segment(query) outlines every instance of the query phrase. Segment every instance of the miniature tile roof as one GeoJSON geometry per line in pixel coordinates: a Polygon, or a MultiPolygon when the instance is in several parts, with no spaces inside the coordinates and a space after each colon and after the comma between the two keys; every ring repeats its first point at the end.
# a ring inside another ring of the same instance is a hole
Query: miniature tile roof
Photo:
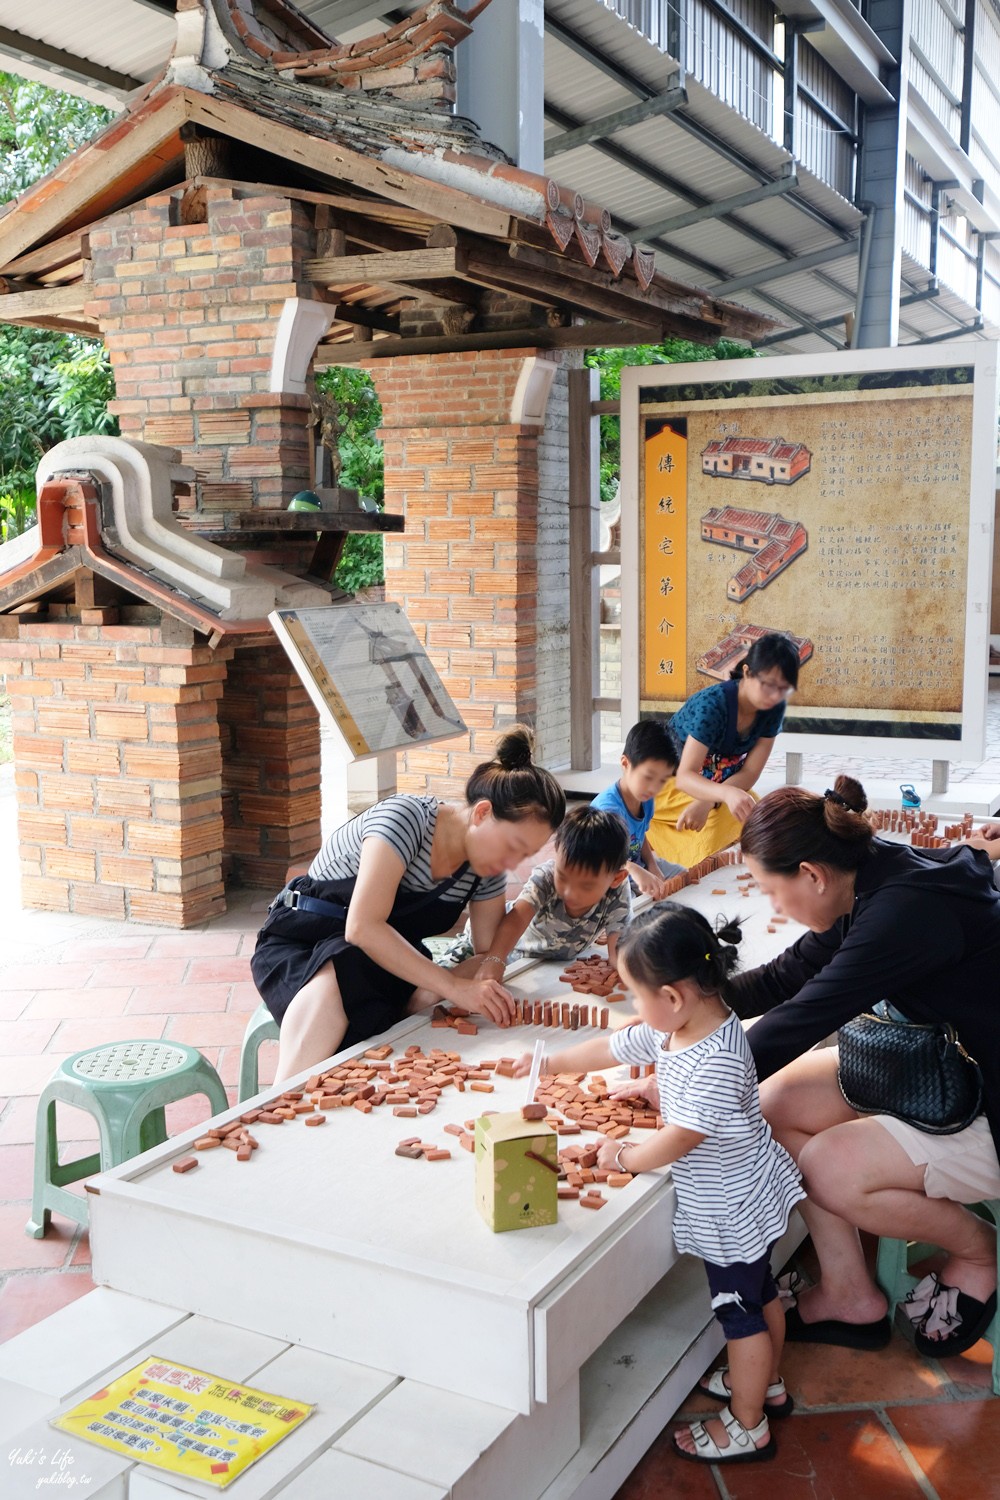
{"type": "MultiPolygon", "coordinates": [[[[410,250],[426,251],[429,237],[444,224],[457,232],[448,283],[549,307],[552,343],[616,343],[674,333],[707,341],[723,335],[753,339],[772,325],[758,315],[655,272],[654,256],[615,231],[610,211],[551,178],[517,168],[435,93],[432,99],[405,80],[418,76],[420,58],[445,71],[483,1],[464,14],[446,0],[431,0],[412,16],[363,43],[338,45],[282,0],[178,0],[178,42],[169,66],[106,129],[0,212],[1,320],[99,333],[83,287],[84,235],[111,214],[167,187],[196,184],[185,164],[185,138],[198,133],[239,143],[269,187],[329,204],[352,220],[347,243],[394,253],[399,265],[349,294],[369,308],[398,308],[410,250]],[[571,330],[581,314],[591,320],[577,338],[571,330]]],[[[334,344],[355,338],[354,327],[344,318],[326,336],[334,344]]],[[[317,262],[316,285],[333,285],[317,262]]],[[[442,288],[424,274],[423,282],[432,294],[442,288]]]]}
{"type": "Polygon", "coordinates": [[[703,523],[715,525],[724,528],[760,532],[768,535],[775,524],[784,518],[772,513],[729,507],[711,509],[703,519],[703,523]]]}

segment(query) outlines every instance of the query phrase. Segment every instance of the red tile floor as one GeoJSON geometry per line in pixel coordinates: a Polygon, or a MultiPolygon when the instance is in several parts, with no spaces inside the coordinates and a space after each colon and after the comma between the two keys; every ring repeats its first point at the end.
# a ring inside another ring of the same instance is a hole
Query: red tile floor
{"type": "MultiPolygon", "coordinates": [[[[266,899],[259,896],[205,930],[177,935],[101,924],[99,933],[81,940],[70,919],[15,912],[5,903],[9,935],[0,932],[0,1143],[0,1342],[92,1289],[88,1233],[57,1215],[45,1240],[31,1240],[23,1233],[30,1206],[36,1097],[56,1064],[76,1049],[110,1039],[173,1037],[196,1046],[211,1060],[234,1099],[240,1040],[257,998],[249,976],[248,957],[266,899]]],[[[777,1426],[778,1457],[768,1464],[714,1470],[683,1462],[671,1453],[668,1428],[619,1493],[626,1500],[920,1500],[979,1500],[1000,1496],[1000,1404],[990,1393],[990,1347],[982,1342],[966,1356],[939,1364],[922,1361],[898,1333],[886,1351],[875,1354],[800,1345],[787,1349],[783,1372],[798,1408],[790,1420],[777,1426]]],[[[60,1106],[60,1132],[65,1134],[64,1159],[88,1153],[96,1136],[86,1115],[60,1106]]],[[[167,1107],[172,1130],[193,1124],[208,1111],[200,1099],[167,1107]]],[[[270,1080],[275,1048],[269,1043],[261,1054],[263,1081],[270,1080]]],[[[689,1397],[684,1414],[701,1415],[716,1407],[689,1397]]]]}

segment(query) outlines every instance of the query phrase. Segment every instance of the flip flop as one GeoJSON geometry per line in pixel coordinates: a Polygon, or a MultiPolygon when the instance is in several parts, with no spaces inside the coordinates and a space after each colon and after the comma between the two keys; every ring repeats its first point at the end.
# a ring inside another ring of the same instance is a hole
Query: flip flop
{"type": "Polygon", "coordinates": [[[786,1311],[785,1336],[787,1342],[814,1343],[875,1351],[885,1348],[891,1337],[891,1325],[887,1316],[873,1322],[858,1324],[837,1320],[823,1320],[805,1324],[796,1306],[786,1311]]]}
{"type": "Polygon", "coordinates": [[[914,1335],[914,1346],[923,1356],[935,1359],[943,1359],[966,1352],[983,1337],[997,1311],[997,1291],[993,1292],[984,1303],[960,1291],[957,1296],[956,1311],[958,1322],[955,1332],[945,1338],[933,1339],[918,1331],[914,1335]]]}

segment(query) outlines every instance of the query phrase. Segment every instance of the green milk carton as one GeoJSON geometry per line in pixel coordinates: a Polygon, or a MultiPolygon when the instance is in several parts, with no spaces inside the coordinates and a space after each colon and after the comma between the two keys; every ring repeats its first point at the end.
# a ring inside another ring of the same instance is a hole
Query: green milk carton
{"type": "Polygon", "coordinates": [[[557,1135],[545,1122],[525,1120],[517,1111],[482,1116],[475,1122],[476,1199],[478,1210],[490,1228],[496,1232],[554,1224],[557,1220],[557,1135]]]}

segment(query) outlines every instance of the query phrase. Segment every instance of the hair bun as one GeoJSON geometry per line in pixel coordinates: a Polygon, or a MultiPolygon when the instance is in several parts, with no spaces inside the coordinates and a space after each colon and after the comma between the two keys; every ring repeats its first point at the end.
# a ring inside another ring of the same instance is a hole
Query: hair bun
{"type": "Polygon", "coordinates": [[[857,814],[862,814],[868,809],[868,800],[862,785],[856,780],[846,775],[842,774],[835,779],[834,790],[849,810],[857,814]]]}
{"type": "Polygon", "coordinates": [[[518,724],[505,731],[497,742],[494,758],[503,770],[510,771],[522,769],[531,765],[534,746],[534,735],[527,726],[518,724]]]}
{"type": "Polygon", "coordinates": [[[722,924],[717,926],[715,935],[720,943],[735,946],[741,942],[743,937],[741,919],[736,918],[732,919],[720,919],[722,924]]]}

